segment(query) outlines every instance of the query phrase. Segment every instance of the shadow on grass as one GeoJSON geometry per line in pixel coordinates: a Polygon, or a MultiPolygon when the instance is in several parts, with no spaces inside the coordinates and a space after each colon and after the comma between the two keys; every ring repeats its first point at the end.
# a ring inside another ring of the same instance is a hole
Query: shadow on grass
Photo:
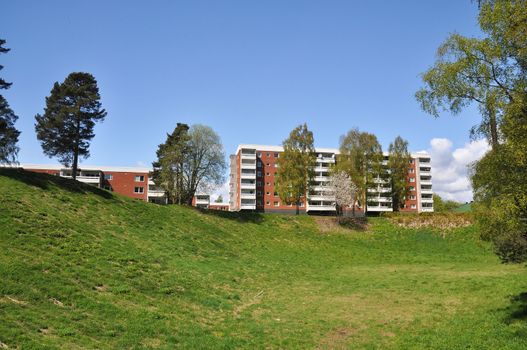
{"type": "Polygon", "coordinates": [[[256,212],[234,212],[217,210],[207,209],[196,209],[204,214],[232,220],[243,223],[245,222],[256,223],[260,223],[263,221],[263,217],[260,213],[256,212]]]}
{"type": "Polygon", "coordinates": [[[512,323],[515,321],[527,321],[527,292],[523,292],[510,298],[511,303],[508,307],[504,309],[507,315],[505,319],[505,323],[508,324],[512,323]]]}
{"type": "Polygon", "coordinates": [[[56,186],[69,192],[83,194],[91,193],[102,197],[106,199],[115,199],[112,193],[87,184],[82,183],[78,181],[49,174],[32,172],[17,168],[0,168],[0,176],[4,176],[9,178],[26,184],[32,186],[47,190],[52,186],[56,186]]]}
{"type": "Polygon", "coordinates": [[[338,225],[346,229],[348,229],[356,231],[363,231],[367,230],[368,226],[368,224],[367,217],[339,217],[341,218],[337,218],[337,221],[338,225]]]}

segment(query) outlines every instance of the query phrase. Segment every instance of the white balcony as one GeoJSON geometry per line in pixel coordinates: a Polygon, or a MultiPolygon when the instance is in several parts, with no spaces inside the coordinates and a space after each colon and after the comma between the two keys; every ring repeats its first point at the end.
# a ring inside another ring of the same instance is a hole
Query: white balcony
{"type": "Polygon", "coordinates": [[[326,182],[330,180],[331,179],[327,176],[315,176],[314,181],[322,181],[326,182]]]}
{"type": "Polygon", "coordinates": [[[242,193],[244,192],[240,193],[240,198],[245,199],[254,199],[252,200],[256,199],[256,193],[242,193]]]}
{"type": "Polygon", "coordinates": [[[390,203],[392,202],[392,198],[388,197],[379,197],[375,198],[371,198],[379,202],[386,203],[390,203]]]}
{"type": "Polygon", "coordinates": [[[419,191],[423,194],[433,194],[433,190],[431,189],[422,189],[419,191]]]}
{"type": "Polygon", "coordinates": [[[256,169],[256,163],[243,163],[242,161],[241,166],[241,168],[244,169],[256,169]]]}
{"type": "Polygon", "coordinates": [[[335,206],[329,205],[309,205],[306,207],[306,211],[335,211],[335,206]]]}
{"type": "Polygon", "coordinates": [[[390,207],[382,206],[367,206],[367,211],[370,212],[390,212],[394,210],[390,207]]]}
{"type": "Polygon", "coordinates": [[[153,190],[150,190],[149,188],[148,193],[148,197],[151,197],[160,198],[165,196],[165,192],[166,191],[157,189],[153,190]]]}
{"type": "Polygon", "coordinates": [[[431,171],[429,171],[419,170],[419,174],[423,176],[431,176],[431,171]]]}
{"type": "Polygon", "coordinates": [[[242,151],[241,156],[242,161],[244,159],[252,159],[256,160],[256,153],[243,153],[242,151]]]}
{"type": "Polygon", "coordinates": [[[242,172],[240,177],[243,179],[256,179],[256,173],[244,173],[242,172]]]}
{"type": "Polygon", "coordinates": [[[420,179],[420,184],[423,185],[432,185],[432,181],[431,179],[429,180],[424,180],[420,179]]]}
{"type": "Polygon", "coordinates": [[[252,184],[246,183],[241,183],[240,186],[241,189],[251,189],[255,190],[256,188],[256,183],[250,183],[252,184]]]}
{"type": "Polygon", "coordinates": [[[332,157],[317,157],[316,160],[317,162],[326,163],[335,163],[335,159],[332,157]]]}
{"type": "Polygon", "coordinates": [[[424,203],[433,203],[433,198],[421,198],[421,202],[424,203]]]}
{"type": "Polygon", "coordinates": [[[333,195],[308,195],[308,199],[310,200],[317,201],[335,201],[335,196],[333,195]]]}
{"type": "MultiPolygon", "coordinates": [[[[77,175],[76,180],[84,183],[93,184],[100,184],[101,179],[100,176],[78,176],[77,175]]],[[[61,175],[61,177],[67,178],[71,179],[72,177],[73,176],[65,175],[61,175]]]]}
{"type": "Polygon", "coordinates": [[[241,204],[240,207],[241,210],[254,210],[256,209],[256,205],[254,204],[241,204]]]}
{"type": "Polygon", "coordinates": [[[434,212],[434,211],[433,207],[422,207],[421,211],[424,212],[434,212]]]}

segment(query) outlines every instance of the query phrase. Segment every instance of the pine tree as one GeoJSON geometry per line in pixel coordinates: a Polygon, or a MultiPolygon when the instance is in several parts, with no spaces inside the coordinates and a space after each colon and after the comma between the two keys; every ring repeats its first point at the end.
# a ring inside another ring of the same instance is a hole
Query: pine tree
{"type": "Polygon", "coordinates": [[[393,210],[396,211],[404,207],[405,199],[408,194],[408,190],[407,179],[409,164],[411,156],[408,150],[408,142],[399,136],[397,136],[394,141],[389,147],[389,153],[388,168],[390,171],[390,178],[393,210]]]}
{"type": "MultiPolygon", "coordinates": [[[[10,107],[6,99],[0,94],[0,163],[11,163],[16,162],[16,157],[18,153],[19,149],[17,145],[18,139],[20,132],[16,129],[14,125],[18,118],[14,112],[10,107]]],[[[7,89],[13,84],[7,82],[0,77],[0,89],[7,89]]],[[[0,38],[0,53],[6,53],[11,50],[3,47],[6,41],[0,38]]],[[[4,66],[0,65],[0,70],[2,70],[4,66]]]]}
{"type": "Polygon", "coordinates": [[[169,203],[176,203],[181,204],[186,202],[187,196],[185,192],[183,168],[185,159],[188,153],[190,137],[188,133],[189,128],[188,124],[178,123],[172,134],[167,134],[167,139],[164,143],[159,145],[157,152],[157,160],[153,164],[154,171],[153,174],[153,180],[157,185],[165,190],[169,203]]]}
{"type": "Polygon", "coordinates": [[[313,133],[309,131],[305,123],[297,127],[292,131],[287,139],[283,141],[284,150],[278,161],[278,171],[275,178],[276,184],[276,189],[282,201],[288,204],[296,204],[296,214],[299,214],[299,208],[302,198],[306,198],[306,196],[312,186],[315,173],[314,169],[316,162],[313,133]]]}
{"type": "Polygon", "coordinates": [[[103,121],[107,113],[101,106],[99,90],[95,79],[90,73],[76,72],[70,74],[61,84],[55,83],[48,98],[46,96],[46,107],[43,115],[37,114],[35,128],[38,139],[41,143],[44,153],[50,157],[58,157],[60,162],[66,166],[72,165],[72,177],[76,180],[79,158],[88,158],[90,141],[95,137],[94,130],[95,123],[103,121]]]}

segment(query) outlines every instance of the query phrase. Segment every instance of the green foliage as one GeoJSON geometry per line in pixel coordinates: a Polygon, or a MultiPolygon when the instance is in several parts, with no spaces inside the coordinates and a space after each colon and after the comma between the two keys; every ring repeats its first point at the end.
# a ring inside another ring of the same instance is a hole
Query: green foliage
{"type": "MultiPolygon", "coordinates": [[[[184,184],[184,175],[183,170],[185,158],[189,151],[189,145],[190,137],[188,134],[189,126],[182,123],[178,123],[172,134],[168,134],[165,143],[159,145],[156,153],[157,157],[157,161],[153,162],[153,172],[152,177],[156,185],[164,189],[169,203],[188,203],[190,194],[186,192],[184,184]]],[[[193,199],[190,196],[190,201],[193,199]]]]}
{"type": "Polygon", "coordinates": [[[408,149],[408,142],[397,135],[394,142],[389,145],[389,151],[388,168],[390,172],[390,178],[392,193],[392,200],[393,210],[396,211],[404,207],[406,197],[408,194],[409,188],[407,184],[408,172],[411,155],[408,149]]]}
{"type": "Polygon", "coordinates": [[[480,1],[479,25],[486,36],[480,39],[467,38],[455,33],[440,47],[436,64],[422,76],[427,87],[417,92],[416,96],[424,110],[436,116],[440,107],[457,114],[468,104],[474,101],[479,103],[483,119],[475,131],[484,134],[492,143],[492,150],[480,161],[474,164],[472,180],[475,194],[475,214],[481,228],[483,237],[494,242],[498,255],[506,262],[518,262],[527,261],[527,188],[526,184],[527,162],[527,69],[527,1],[518,0],[480,1]]]}
{"type": "Polygon", "coordinates": [[[205,193],[210,187],[220,185],[223,180],[223,174],[226,168],[224,151],[219,137],[209,126],[195,125],[189,128],[186,124],[178,123],[172,134],[168,134],[165,143],[159,145],[157,152],[157,161],[153,162],[154,171],[153,178],[156,185],[164,189],[168,197],[169,203],[186,204],[190,205],[197,190],[202,189],[205,193]]]}
{"type": "Polygon", "coordinates": [[[383,157],[382,148],[375,135],[365,132],[361,132],[357,129],[352,129],[345,135],[341,137],[340,144],[340,154],[337,160],[336,170],[340,170],[347,173],[357,188],[359,205],[367,207],[367,189],[373,187],[376,179],[385,175],[382,163],[383,157]]]}
{"type": "MultiPolygon", "coordinates": [[[[20,133],[15,127],[14,125],[18,118],[18,117],[9,106],[7,100],[0,94],[0,163],[11,163],[16,162],[17,154],[19,150],[17,144],[20,133]]],[[[0,54],[9,52],[9,49],[3,47],[6,41],[0,38],[0,54]]],[[[8,83],[0,77],[0,89],[8,89],[12,83],[8,83]]],[[[0,70],[2,70],[4,66],[0,65],[0,70]]]]}
{"type": "Polygon", "coordinates": [[[315,173],[314,168],[316,164],[316,158],[313,133],[309,131],[306,124],[302,124],[292,130],[288,138],[282,142],[284,150],[281,154],[278,160],[278,170],[276,174],[275,182],[276,190],[284,203],[296,205],[296,212],[299,213],[299,204],[309,191],[312,185],[315,173]]]}
{"type": "Polygon", "coordinates": [[[0,342],[13,349],[265,349],[363,348],[404,349],[525,349],[527,325],[521,315],[526,308],[522,300],[527,272],[522,266],[502,266],[487,243],[479,241],[477,230],[472,226],[452,230],[443,238],[438,230],[427,228],[409,229],[392,225],[386,218],[369,218],[368,231],[340,233],[319,230],[313,217],[246,213],[204,212],[182,206],[158,206],[130,199],[77,182],[54,176],[0,168],[0,321],[0,342]]]}
{"type": "Polygon", "coordinates": [[[39,140],[45,154],[51,157],[58,157],[59,161],[66,166],[72,165],[72,177],[76,179],[79,158],[88,158],[90,141],[95,136],[94,131],[95,123],[103,121],[107,113],[101,106],[99,90],[95,78],[89,73],[75,72],[68,75],[63,83],[55,82],[49,97],[46,97],[46,106],[43,115],[37,114],[35,128],[39,140]]]}
{"type": "Polygon", "coordinates": [[[215,199],[214,203],[223,203],[223,198],[221,194],[215,199]]]}
{"type": "Polygon", "coordinates": [[[451,200],[443,200],[438,194],[434,194],[433,197],[433,202],[434,212],[447,212],[452,211],[461,206],[461,203],[456,202],[451,200]]]}

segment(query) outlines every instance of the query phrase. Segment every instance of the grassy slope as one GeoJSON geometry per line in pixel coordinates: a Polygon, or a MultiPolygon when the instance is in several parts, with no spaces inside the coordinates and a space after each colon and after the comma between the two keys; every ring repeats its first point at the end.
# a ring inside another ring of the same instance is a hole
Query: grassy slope
{"type": "Polygon", "coordinates": [[[415,231],[392,227],[382,217],[373,221],[371,232],[347,234],[320,234],[313,218],[267,215],[205,214],[189,208],[156,206],[119,197],[59,178],[0,169],[0,341],[10,347],[23,349],[76,348],[306,348],[500,348],[523,349],[527,346],[527,326],[524,322],[524,300],[509,300],[527,289],[526,272],[523,267],[501,265],[486,245],[478,241],[473,227],[443,237],[427,230],[415,231]]]}
{"type": "Polygon", "coordinates": [[[465,203],[456,208],[451,211],[456,212],[460,212],[464,213],[467,212],[471,212],[472,210],[472,208],[471,203],[465,203]]]}

